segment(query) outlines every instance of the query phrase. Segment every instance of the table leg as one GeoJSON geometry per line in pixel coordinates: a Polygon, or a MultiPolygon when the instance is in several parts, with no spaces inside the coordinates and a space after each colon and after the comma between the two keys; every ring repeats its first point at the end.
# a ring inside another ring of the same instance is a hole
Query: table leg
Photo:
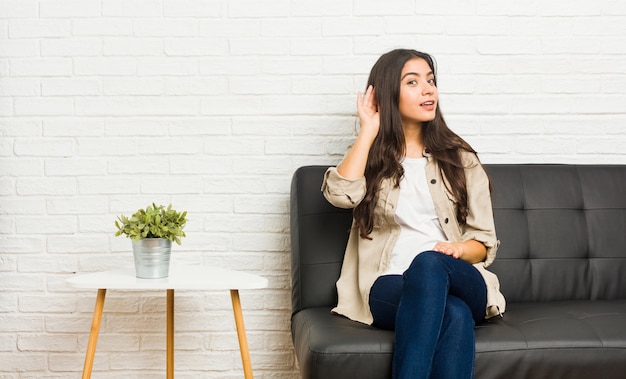
{"type": "Polygon", "coordinates": [[[167,358],[167,379],[174,379],[174,289],[167,289],[167,303],[166,307],[167,317],[167,347],[166,352],[167,358]]]}
{"type": "Polygon", "coordinates": [[[85,359],[82,379],[90,379],[94,360],[96,347],[102,316],[106,292],[106,289],[98,289],[95,307],[93,315],[91,329],[85,359]]]}
{"type": "Polygon", "coordinates": [[[230,291],[235,321],[238,337],[245,379],[252,379],[253,375],[246,336],[240,299],[238,290],[230,290],[230,291]]]}

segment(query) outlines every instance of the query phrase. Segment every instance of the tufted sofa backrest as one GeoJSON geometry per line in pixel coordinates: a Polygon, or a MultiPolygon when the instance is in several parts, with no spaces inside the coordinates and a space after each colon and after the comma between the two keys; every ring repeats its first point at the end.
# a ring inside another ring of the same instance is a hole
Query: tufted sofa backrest
{"type": "Polygon", "coordinates": [[[502,243],[497,257],[491,269],[499,275],[503,292],[510,302],[626,298],[626,166],[592,165],[485,165],[494,188],[492,195],[497,234],[502,243]]]}
{"type": "MultiPolygon", "coordinates": [[[[505,165],[484,165],[493,185],[492,197],[497,236],[502,241],[497,257],[490,269],[498,274],[503,292],[509,302],[517,302],[592,299],[626,299],[626,166],[612,165],[541,165],[509,164],[505,165]]],[[[352,211],[335,208],[324,199],[320,189],[326,166],[304,166],[294,173],[291,190],[292,309],[294,313],[301,309],[311,307],[329,307],[337,304],[335,283],[338,278],[352,218],[352,211]]]]}

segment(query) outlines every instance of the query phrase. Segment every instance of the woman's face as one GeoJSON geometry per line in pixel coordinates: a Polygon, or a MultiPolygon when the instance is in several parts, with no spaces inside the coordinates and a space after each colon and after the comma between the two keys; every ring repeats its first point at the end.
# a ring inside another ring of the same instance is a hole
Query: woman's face
{"type": "Polygon", "coordinates": [[[438,100],[438,92],[434,82],[435,78],[433,73],[427,62],[421,58],[413,58],[406,62],[403,68],[401,76],[399,103],[399,110],[401,117],[403,126],[408,126],[412,124],[421,124],[425,122],[433,120],[435,117],[438,100]]]}

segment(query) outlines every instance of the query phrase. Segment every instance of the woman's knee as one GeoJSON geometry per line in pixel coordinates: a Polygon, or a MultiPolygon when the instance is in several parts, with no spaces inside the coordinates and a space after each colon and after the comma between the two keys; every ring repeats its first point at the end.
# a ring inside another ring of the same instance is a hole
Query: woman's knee
{"type": "Polygon", "coordinates": [[[416,256],[407,270],[407,273],[430,273],[434,270],[438,268],[444,268],[445,266],[443,262],[447,256],[441,253],[433,251],[424,251],[416,256]]]}

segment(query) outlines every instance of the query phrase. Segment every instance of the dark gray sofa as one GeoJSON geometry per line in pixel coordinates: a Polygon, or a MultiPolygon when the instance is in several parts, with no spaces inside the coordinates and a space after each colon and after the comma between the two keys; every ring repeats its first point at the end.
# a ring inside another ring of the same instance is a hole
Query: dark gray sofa
{"type": "MultiPolygon", "coordinates": [[[[485,165],[494,187],[492,197],[497,233],[501,243],[496,262],[489,268],[499,276],[502,290],[508,301],[505,315],[486,321],[476,326],[476,379],[495,378],[568,378],[626,378],[626,165],[485,165]]],[[[335,208],[324,199],[320,189],[325,166],[300,167],[293,176],[291,191],[292,337],[302,376],[306,379],[389,378],[394,337],[392,332],[384,331],[331,314],[330,310],[336,303],[336,284],[352,218],[351,211],[335,208]]]]}

